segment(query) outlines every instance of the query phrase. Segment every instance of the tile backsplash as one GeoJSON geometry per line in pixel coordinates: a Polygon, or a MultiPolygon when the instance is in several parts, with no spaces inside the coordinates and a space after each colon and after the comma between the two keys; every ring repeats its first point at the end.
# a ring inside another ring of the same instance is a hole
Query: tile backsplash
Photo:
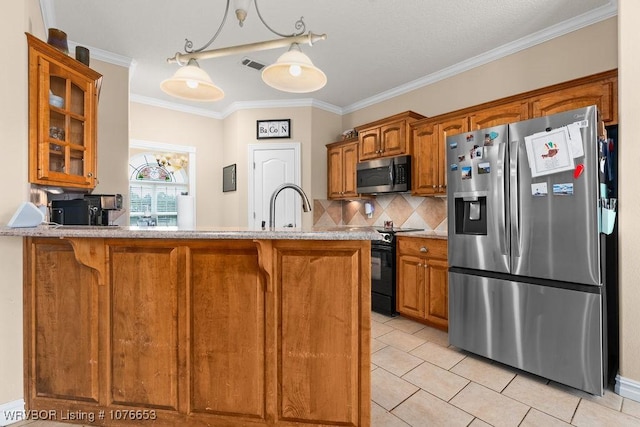
{"type": "Polygon", "coordinates": [[[335,226],[339,225],[360,226],[384,226],[384,221],[393,221],[394,227],[415,228],[446,232],[447,228],[447,201],[445,197],[414,197],[409,194],[394,193],[394,194],[376,196],[375,198],[350,201],[314,200],[314,226],[335,226]],[[365,212],[365,203],[370,203],[373,208],[372,218],[368,218],[365,212]]]}

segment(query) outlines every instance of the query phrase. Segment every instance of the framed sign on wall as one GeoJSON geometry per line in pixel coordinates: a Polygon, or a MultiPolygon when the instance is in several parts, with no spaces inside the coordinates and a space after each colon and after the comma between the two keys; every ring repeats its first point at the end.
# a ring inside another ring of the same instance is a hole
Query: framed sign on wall
{"type": "Polygon", "coordinates": [[[291,138],[290,125],[290,119],[281,119],[277,120],[257,120],[257,139],[287,138],[291,138]]]}
{"type": "Polygon", "coordinates": [[[236,191],[236,164],[232,164],[223,168],[223,192],[236,191]]]}

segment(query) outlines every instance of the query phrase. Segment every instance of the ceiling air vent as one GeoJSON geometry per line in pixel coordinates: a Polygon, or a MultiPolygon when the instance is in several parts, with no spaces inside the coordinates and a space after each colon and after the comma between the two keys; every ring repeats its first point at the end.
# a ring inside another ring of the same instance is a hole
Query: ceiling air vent
{"type": "Polygon", "coordinates": [[[249,58],[246,57],[242,59],[241,63],[245,66],[260,71],[266,66],[249,58]]]}

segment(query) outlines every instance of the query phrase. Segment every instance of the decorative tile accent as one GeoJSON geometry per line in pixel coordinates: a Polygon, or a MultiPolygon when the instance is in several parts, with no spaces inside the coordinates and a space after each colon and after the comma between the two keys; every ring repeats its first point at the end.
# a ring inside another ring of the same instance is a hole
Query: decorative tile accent
{"type": "Polygon", "coordinates": [[[314,199],[313,202],[313,223],[314,225],[319,223],[321,219],[321,218],[326,211],[326,210],[320,200],[314,199]]]}
{"type": "Polygon", "coordinates": [[[347,201],[314,200],[314,225],[321,226],[347,225],[354,226],[372,226],[383,227],[385,221],[393,221],[395,227],[414,228],[429,230],[446,231],[447,224],[446,217],[446,198],[436,197],[414,197],[407,193],[395,194],[396,193],[377,196],[367,199],[347,201]],[[366,215],[364,208],[365,203],[371,203],[374,209],[371,219],[366,215]]]}
{"type": "Polygon", "coordinates": [[[409,217],[413,211],[412,207],[406,200],[403,196],[397,194],[393,199],[389,206],[384,210],[393,220],[395,226],[403,225],[409,217]]]}
{"type": "Polygon", "coordinates": [[[447,206],[446,199],[440,198],[430,197],[425,199],[416,209],[416,211],[428,226],[429,229],[435,229],[447,216],[447,206]]]}
{"type": "Polygon", "coordinates": [[[336,225],[341,224],[342,222],[342,202],[338,201],[333,201],[326,209],[328,214],[333,220],[336,225]]]}

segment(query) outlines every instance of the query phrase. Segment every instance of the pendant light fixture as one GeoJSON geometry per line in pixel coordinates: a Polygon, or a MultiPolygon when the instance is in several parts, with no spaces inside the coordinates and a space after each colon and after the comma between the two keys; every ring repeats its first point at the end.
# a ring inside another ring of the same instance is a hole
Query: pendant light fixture
{"type": "Polygon", "coordinates": [[[268,66],[262,71],[262,78],[265,83],[274,88],[282,91],[296,93],[304,93],[318,90],[325,86],[327,79],[325,74],[321,70],[314,66],[309,57],[302,52],[298,44],[294,42],[288,51],[281,55],[275,63],[268,66]]]}
{"type": "Polygon", "coordinates": [[[166,61],[170,63],[177,63],[182,67],[170,78],[161,82],[161,89],[170,95],[189,100],[202,101],[217,101],[224,97],[224,91],[215,85],[207,73],[200,68],[196,60],[200,60],[271,49],[289,47],[288,51],[281,55],[275,63],[266,67],[262,73],[262,79],[267,85],[282,91],[294,93],[304,93],[318,90],[325,86],[327,79],[325,74],[313,64],[309,57],[301,51],[300,44],[307,43],[311,46],[317,41],[326,39],[326,34],[315,34],[310,31],[305,35],[306,27],[302,17],[295,23],[296,33],[285,35],[274,30],[263,20],[258,7],[257,0],[234,0],[234,10],[240,26],[243,26],[249,5],[253,2],[259,19],[267,29],[282,38],[266,41],[210,50],[206,50],[217,38],[225,24],[232,0],[227,0],[224,16],[216,32],[206,45],[198,49],[193,49],[193,42],[187,39],[184,47],[185,53],[177,53],[166,61]]]}
{"type": "Polygon", "coordinates": [[[223,90],[216,86],[206,72],[201,69],[195,59],[190,59],[186,65],[178,69],[174,75],[170,78],[165,80],[161,83],[161,89],[165,92],[176,97],[188,100],[207,101],[217,101],[223,98],[224,94],[223,90]]]}

